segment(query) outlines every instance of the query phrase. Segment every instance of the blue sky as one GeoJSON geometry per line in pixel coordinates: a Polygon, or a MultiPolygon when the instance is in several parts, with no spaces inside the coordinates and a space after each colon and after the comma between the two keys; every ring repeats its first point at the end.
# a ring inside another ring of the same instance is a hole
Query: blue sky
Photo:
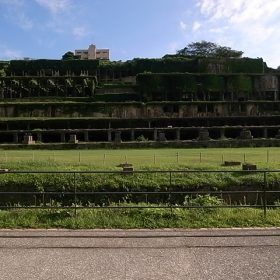
{"type": "Polygon", "coordinates": [[[151,0],[30,0],[0,0],[0,59],[10,59],[26,57],[37,58],[60,58],[66,51],[78,48],[87,48],[89,44],[94,43],[100,48],[109,48],[111,53],[111,60],[125,60],[137,57],[161,57],[168,53],[174,53],[191,42],[205,40],[214,42],[244,51],[244,56],[253,57],[263,57],[270,67],[276,67],[280,65],[280,0],[151,0]]]}

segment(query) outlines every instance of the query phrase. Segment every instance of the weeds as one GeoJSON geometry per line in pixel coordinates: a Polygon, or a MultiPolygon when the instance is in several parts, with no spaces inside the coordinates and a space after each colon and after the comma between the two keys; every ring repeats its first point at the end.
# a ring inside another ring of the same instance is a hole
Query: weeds
{"type": "Polygon", "coordinates": [[[212,211],[203,213],[195,210],[181,209],[150,209],[78,209],[77,214],[72,210],[20,210],[0,211],[0,228],[65,228],[76,229],[111,228],[208,228],[217,227],[221,228],[226,227],[255,227],[280,226],[280,209],[273,210],[269,209],[265,218],[261,209],[254,209],[250,208],[242,209],[237,209],[219,208],[212,211]]]}

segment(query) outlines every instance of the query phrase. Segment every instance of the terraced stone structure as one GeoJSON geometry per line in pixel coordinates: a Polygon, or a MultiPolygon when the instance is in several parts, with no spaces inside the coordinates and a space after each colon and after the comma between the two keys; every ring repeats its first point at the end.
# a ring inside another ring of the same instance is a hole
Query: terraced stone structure
{"type": "Polygon", "coordinates": [[[154,146],[195,147],[280,146],[280,128],[279,73],[268,68],[262,59],[241,58],[237,59],[228,59],[189,57],[167,57],[160,59],[136,59],[125,62],[115,62],[92,60],[40,60],[0,62],[0,144],[4,147],[24,147],[29,146],[41,148],[61,147],[112,147],[125,146],[129,147],[154,146]]]}

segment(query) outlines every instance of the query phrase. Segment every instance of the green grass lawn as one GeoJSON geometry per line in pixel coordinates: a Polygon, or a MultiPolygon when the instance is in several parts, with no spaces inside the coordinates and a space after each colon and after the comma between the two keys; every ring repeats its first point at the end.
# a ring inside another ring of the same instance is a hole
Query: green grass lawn
{"type": "Polygon", "coordinates": [[[225,161],[238,161],[242,162],[255,163],[263,167],[267,167],[280,168],[280,148],[241,148],[185,149],[130,149],[108,150],[0,150],[0,160],[2,166],[9,163],[26,162],[34,161],[35,162],[46,162],[69,165],[93,165],[106,168],[115,166],[121,163],[126,162],[132,163],[135,167],[146,166],[171,166],[175,168],[180,165],[193,167],[198,166],[208,166],[219,167],[225,161]]]}
{"type": "MultiPolygon", "coordinates": [[[[136,170],[147,169],[182,169],[186,168],[195,169],[241,169],[241,167],[222,167],[222,161],[235,161],[256,163],[259,169],[266,168],[280,170],[280,148],[229,148],[225,149],[130,149],[108,150],[0,150],[0,167],[15,170],[52,170],[119,169],[115,166],[126,161],[135,165],[136,170]]],[[[262,209],[247,209],[240,209],[193,210],[175,209],[143,209],[79,210],[76,217],[73,211],[48,209],[49,210],[12,210],[8,211],[0,210],[0,228],[164,228],[168,227],[189,228],[212,227],[279,226],[280,209],[268,209],[266,219],[262,209]]],[[[169,183],[169,174],[134,174],[130,176],[121,174],[109,176],[99,175],[77,175],[76,180],[78,191],[104,191],[104,186],[109,190],[139,190],[145,188],[151,191],[165,190],[169,183]]],[[[198,189],[206,187],[212,189],[219,190],[237,187],[246,188],[247,184],[261,187],[263,175],[256,173],[248,175],[220,173],[205,173],[184,175],[180,173],[172,174],[172,185],[179,189],[198,189]]],[[[70,189],[73,185],[72,174],[8,174],[1,174],[0,186],[4,190],[17,190],[26,191],[34,189],[39,192],[43,190],[62,191],[70,189]]],[[[269,186],[279,189],[279,173],[271,174],[267,177],[269,186]]],[[[122,202],[126,202],[125,198],[119,198],[122,202]]]]}

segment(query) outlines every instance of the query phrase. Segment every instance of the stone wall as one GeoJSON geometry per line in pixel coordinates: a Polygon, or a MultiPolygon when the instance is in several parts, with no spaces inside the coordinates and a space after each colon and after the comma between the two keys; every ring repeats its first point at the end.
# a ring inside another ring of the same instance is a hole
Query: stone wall
{"type": "Polygon", "coordinates": [[[20,103],[0,103],[0,118],[25,117],[73,117],[77,118],[82,117],[95,117],[118,118],[130,119],[133,118],[157,118],[166,117],[175,118],[198,117],[216,117],[239,116],[252,116],[275,115],[280,114],[280,102],[253,102],[249,101],[247,102],[182,102],[176,103],[172,102],[142,103],[138,102],[116,103],[96,102],[98,103],[84,102],[58,102],[54,103],[50,102],[44,103],[43,102],[35,103],[26,102],[20,103]]]}

